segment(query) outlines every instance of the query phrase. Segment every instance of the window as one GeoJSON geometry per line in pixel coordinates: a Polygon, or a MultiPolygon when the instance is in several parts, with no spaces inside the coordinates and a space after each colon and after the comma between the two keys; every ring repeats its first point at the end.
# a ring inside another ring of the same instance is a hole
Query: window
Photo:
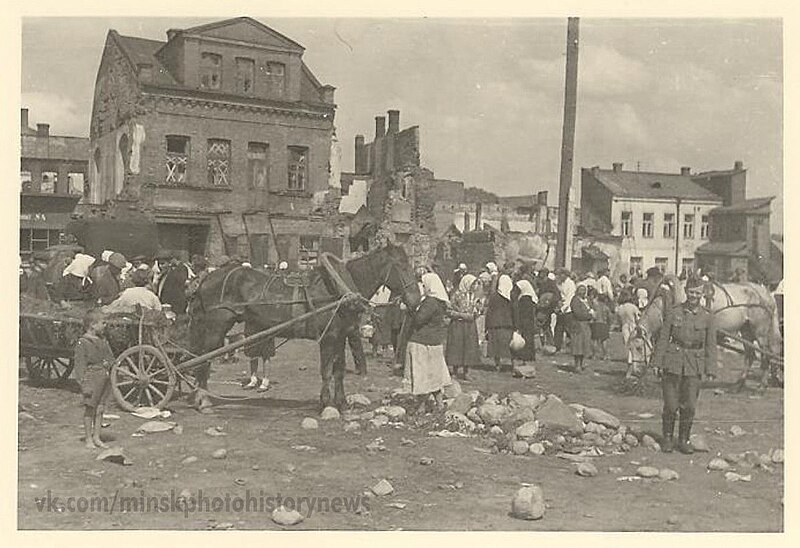
{"type": "Polygon", "coordinates": [[[84,195],[84,174],[82,173],[72,172],[68,174],[68,193],[75,195],[84,195]]]}
{"type": "Polygon", "coordinates": [[[634,275],[639,276],[641,275],[643,266],[643,257],[639,256],[635,256],[630,258],[630,264],[629,273],[632,277],[634,275]]]}
{"type": "Polygon", "coordinates": [[[311,268],[316,265],[319,252],[320,242],[320,238],[316,236],[300,236],[300,244],[298,264],[301,269],[306,268],[311,268]]]}
{"type": "Polygon", "coordinates": [[[166,136],[166,183],[179,184],[185,184],[188,182],[187,171],[187,163],[190,147],[190,141],[187,136],[166,136]]]}
{"type": "Polygon", "coordinates": [[[42,193],[55,193],[55,189],[57,182],[58,176],[57,172],[49,171],[43,171],[42,174],[42,181],[40,191],[42,193]]]}
{"type": "Polygon", "coordinates": [[[668,258],[666,257],[656,257],[655,260],[655,266],[659,268],[663,274],[666,272],[668,267],[668,258]]]}
{"type": "Polygon", "coordinates": [[[621,214],[621,235],[626,237],[631,236],[632,218],[632,212],[628,211],[622,211],[621,214]]]}
{"type": "Polygon", "coordinates": [[[709,215],[702,215],[700,225],[700,239],[708,239],[709,235],[709,215]]]}
{"type": "Polygon", "coordinates": [[[255,64],[253,59],[238,57],[236,59],[236,90],[241,93],[253,93],[254,80],[255,64]]]}
{"type": "Polygon", "coordinates": [[[21,188],[22,192],[30,192],[32,189],[32,175],[30,171],[21,171],[20,174],[21,188]]]}
{"type": "Polygon", "coordinates": [[[303,190],[306,188],[307,176],[307,161],[308,149],[304,147],[299,147],[293,146],[288,148],[289,152],[288,173],[288,189],[293,190],[303,190]]]}
{"type": "Polygon", "coordinates": [[[675,213],[665,213],[664,216],[663,232],[663,237],[671,239],[675,237],[675,213]]]}
{"type": "Polygon", "coordinates": [[[694,258],[682,258],[682,275],[689,276],[693,272],[694,268],[694,258]]]}
{"type": "Polygon", "coordinates": [[[229,186],[229,175],[231,152],[230,141],[218,139],[208,139],[207,164],[208,184],[212,186],[229,186]]]}
{"type": "Polygon", "coordinates": [[[248,145],[247,155],[248,187],[252,189],[265,189],[268,185],[268,170],[269,148],[266,143],[250,142],[248,145]]]}
{"type": "Polygon", "coordinates": [[[61,243],[63,239],[60,230],[34,229],[20,229],[20,253],[29,253],[33,251],[41,251],[46,249],[51,246],[61,243]]]}
{"type": "Polygon", "coordinates": [[[653,238],[653,227],[654,213],[643,213],[642,234],[643,238],[653,238]]]}
{"type": "Polygon", "coordinates": [[[207,52],[203,52],[201,55],[201,87],[215,90],[220,89],[221,81],[221,73],[222,59],[221,55],[207,52]]]}
{"type": "Polygon", "coordinates": [[[694,239],[694,226],[695,218],[694,214],[684,214],[683,235],[683,239],[694,239]]]}
{"type": "Polygon", "coordinates": [[[267,62],[265,68],[268,90],[268,95],[277,97],[281,97],[284,95],[285,83],[285,67],[283,63],[267,62]]]}

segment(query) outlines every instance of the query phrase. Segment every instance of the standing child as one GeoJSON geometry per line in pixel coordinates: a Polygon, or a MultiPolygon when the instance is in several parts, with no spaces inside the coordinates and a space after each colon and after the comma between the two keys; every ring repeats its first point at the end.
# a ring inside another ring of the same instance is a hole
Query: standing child
{"type": "Polygon", "coordinates": [[[114,361],[114,357],[110,347],[102,335],[105,328],[105,320],[101,313],[97,310],[88,312],[85,322],[86,333],[77,341],[74,351],[75,377],[80,382],[84,409],[83,419],[85,438],[85,446],[91,449],[98,447],[104,448],[109,447],[100,440],[100,431],[104,408],[104,403],[110,384],[109,372],[114,361]]]}
{"type": "Polygon", "coordinates": [[[602,359],[604,361],[608,359],[608,354],[607,347],[612,314],[610,307],[610,299],[605,293],[597,293],[592,303],[592,307],[595,313],[594,317],[590,325],[593,348],[593,357],[602,359]]]}

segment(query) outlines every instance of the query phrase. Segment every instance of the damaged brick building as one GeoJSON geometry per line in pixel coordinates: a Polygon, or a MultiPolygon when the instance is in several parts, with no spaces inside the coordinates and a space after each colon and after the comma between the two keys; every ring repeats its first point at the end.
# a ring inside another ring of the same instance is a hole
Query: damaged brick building
{"type": "Polygon", "coordinates": [[[157,220],[160,248],[185,254],[238,255],[260,265],[286,259],[293,265],[311,264],[322,249],[343,255],[346,227],[331,221],[328,196],[335,108],[333,86],[320,84],[303,60],[303,46],[252,18],[239,17],[182,30],[168,29],[166,42],[120,35],[113,29],[108,33],[96,81],[91,126],[91,203],[133,202],[157,220]]]}

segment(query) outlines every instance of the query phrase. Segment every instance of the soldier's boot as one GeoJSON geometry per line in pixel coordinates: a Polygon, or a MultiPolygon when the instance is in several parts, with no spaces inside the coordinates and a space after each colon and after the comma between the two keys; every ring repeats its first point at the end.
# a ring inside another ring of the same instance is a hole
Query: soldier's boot
{"type": "Polygon", "coordinates": [[[675,418],[674,414],[670,416],[664,415],[662,417],[662,441],[661,446],[662,452],[667,453],[673,452],[674,442],[674,428],[675,418]]]}
{"type": "Polygon", "coordinates": [[[688,413],[684,413],[683,410],[681,413],[679,427],[679,441],[677,447],[680,452],[684,454],[694,454],[694,448],[690,441],[690,435],[693,417],[688,413]]]}

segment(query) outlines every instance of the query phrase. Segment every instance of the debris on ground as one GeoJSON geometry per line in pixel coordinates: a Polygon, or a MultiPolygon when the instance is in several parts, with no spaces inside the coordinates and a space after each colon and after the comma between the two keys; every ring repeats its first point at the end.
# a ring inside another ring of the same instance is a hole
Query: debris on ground
{"type": "Polygon", "coordinates": [[[100,452],[95,459],[99,461],[109,462],[125,466],[129,466],[133,464],[127,457],[121,447],[112,447],[100,452]]]}
{"type": "Polygon", "coordinates": [[[316,419],[309,417],[305,417],[301,422],[301,428],[307,430],[318,429],[319,425],[316,419]]]}
{"type": "Polygon", "coordinates": [[[304,517],[301,513],[294,509],[288,510],[282,505],[273,511],[271,518],[277,524],[285,526],[292,526],[298,524],[304,520],[304,517]]]}
{"type": "Polygon", "coordinates": [[[385,496],[390,494],[394,492],[394,488],[389,481],[385,479],[381,479],[377,484],[373,485],[370,489],[376,496],[385,496]]]}
{"type": "Polygon", "coordinates": [[[227,458],[227,454],[228,454],[227,450],[223,448],[220,448],[211,453],[211,458],[219,460],[227,458]]]}
{"type": "Polygon", "coordinates": [[[173,422],[149,421],[144,423],[137,428],[137,432],[144,433],[148,434],[168,431],[173,429],[178,425],[173,422]]]}
{"type": "Polygon", "coordinates": [[[226,436],[228,434],[222,431],[222,427],[216,426],[218,427],[210,427],[205,430],[205,434],[214,437],[226,436]]]}
{"type": "Polygon", "coordinates": [[[512,504],[511,516],[515,518],[526,520],[537,520],[543,518],[545,511],[545,504],[542,489],[537,485],[531,485],[520,488],[515,495],[512,504]]]}
{"type": "Polygon", "coordinates": [[[730,469],[730,464],[725,460],[721,458],[713,458],[707,465],[707,469],[713,471],[726,471],[730,469]]]}
{"type": "Polygon", "coordinates": [[[334,407],[329,406],[324,408],[319,418],[324,421],[335,420],[339,419],[341,416],[338,410],[334,407]]]}
{"type": "Polygon", "coordinates": [[[752,478],[751,474],[745,475],[741,475],[737,473],[732,471],[727,471],[724,476],[726,481],[733,482],[740,482],[738,481],[746,482],[750,482],[752,478]]]}

